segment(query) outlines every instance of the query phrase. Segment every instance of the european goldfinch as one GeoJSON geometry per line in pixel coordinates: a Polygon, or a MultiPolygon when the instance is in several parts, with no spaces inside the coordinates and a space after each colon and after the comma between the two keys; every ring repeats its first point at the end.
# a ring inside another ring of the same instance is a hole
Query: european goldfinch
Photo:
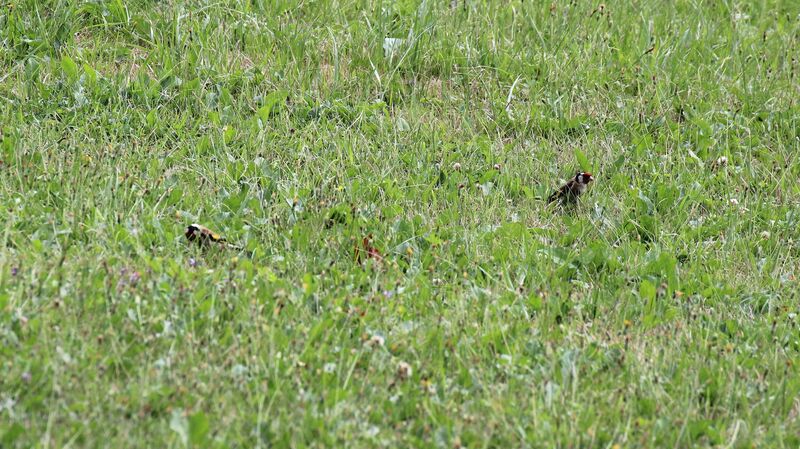
{"type": "Polygon", "coordinates": [[[578,171],[573,178],[554,192],[548,197],[548,203],[551,203],[557,200],[560,200],[564,203],[575,203],[580,195],[582,195],[587,189],[590,182],[595,181],[591,173],[578,171]]]}

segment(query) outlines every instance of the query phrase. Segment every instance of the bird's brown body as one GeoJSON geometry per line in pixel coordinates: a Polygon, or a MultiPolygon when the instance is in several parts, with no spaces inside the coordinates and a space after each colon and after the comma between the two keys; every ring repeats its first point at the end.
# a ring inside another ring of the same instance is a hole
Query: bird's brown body
{"type": "Polygon", "coordinates": [[[554,192],[548,197],[548,203],[552,203],[558,199],[564,203],[575,203],[580,196],[587,190],[589,183],[594,180],[593,176],[587,172],[577,172],[574,178],[573,178],[554,192]]]}

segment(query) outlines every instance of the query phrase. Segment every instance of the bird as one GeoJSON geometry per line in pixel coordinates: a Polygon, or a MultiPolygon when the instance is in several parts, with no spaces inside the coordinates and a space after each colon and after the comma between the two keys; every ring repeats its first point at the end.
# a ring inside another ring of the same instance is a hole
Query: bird
{"type": "Polygon", "coordinates": [[[193,223],[188,226],[185,232],[185,236],[189,242],[197,241],[199,246],[209,246],[212,242],[217,243],[225,244],[226,240],[218,234],[212,231],[208,228],[199,224],[193,223]]]}
{"type": "Polygon", "coordinates": [[[549,196],[547,201],[550,203],[560,199],[563,203],[573,203],[577,202],[578,197],[586,191],[590,182],[594,181],[594,178],[591,173],[580,171],[578,171],[574,177],[549,196]]]}

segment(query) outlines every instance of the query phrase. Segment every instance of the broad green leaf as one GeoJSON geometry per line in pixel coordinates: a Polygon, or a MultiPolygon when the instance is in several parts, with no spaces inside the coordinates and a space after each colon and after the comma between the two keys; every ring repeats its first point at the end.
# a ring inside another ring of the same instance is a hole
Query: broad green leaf
{"type": "Polygon", "coordinates": [[[4,444],[1,445],[5,448],[7,444],[9,447],[13,447],[13,444],[16,439],[25,432],[24,427],[18,423],[14,423],[5,433],[0,441],[4,444]]]}
{"type": "Polygon", "coordinates": [[[204,413],[199,412],[192,415],[189,419],[188,426],[189,424],[189,439],[194,446],[205,447],[207,436],[209,429],[209,423],[208,419],[204,413]]]}
{"type": "Polygon", "coordinates": [[[83,69],[87,79],[90,83],[95,83],[98,75],[94,68],[89,65],[85,63],[83,65],[83,69]]]}
{"type": "Polygon", "coordinates": [[[153,128],[154,128],[157,122],[157,118],[158,118],[156,109],[152,109],[146,116],[146,120],[148,127],[153,128]]]}
{"type": "Polygon", "coordinates": [[[656,288],[654,284],[648,280],[644,279],[640,284],[639,289],[639,295],[641,299],[646,300],[653,300],[656,296],[656,288]]]}
{"type": "Polygon", "coordinates": [[[581,170],[586,171],[591,171],[591,164],[586,156],[578,147],[574,149],[576,160],[581,170]]]}
{"type": "Polygon", "coordinates": [[[62,70],[69,80],[74,80],[78,78],[78,67],[74,60],[72,60],[69,56],[65,55],[62,58],[61,62],[62,70]]]}
{"type": "Polygon", "coordinates": [[[278,110],[281,103],[285,101],[288,97],[288,92],[284,90],[280,90],[269,93],[265,98],[263,106],[258,109],[257,113],[262,122],[266,122],[272,114],[278,110]]]}
{"type": "Polygon", "coordinates": [[[428,235],[424,237],[425,240],[432,245],[440,245],[445,242],[444,241],[434,233],[429,233],[428,235]]]}

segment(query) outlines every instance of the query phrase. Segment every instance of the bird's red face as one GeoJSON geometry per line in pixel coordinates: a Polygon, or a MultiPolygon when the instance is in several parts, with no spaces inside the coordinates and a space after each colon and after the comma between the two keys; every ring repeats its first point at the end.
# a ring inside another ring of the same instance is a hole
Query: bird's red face
{"type": "Polygon", "coordinates": [[[594,179],[591,173],[585,172],[578,172],[575,177],[575,181],[581,184],[588,184],[594,180],[594,179]]]}

